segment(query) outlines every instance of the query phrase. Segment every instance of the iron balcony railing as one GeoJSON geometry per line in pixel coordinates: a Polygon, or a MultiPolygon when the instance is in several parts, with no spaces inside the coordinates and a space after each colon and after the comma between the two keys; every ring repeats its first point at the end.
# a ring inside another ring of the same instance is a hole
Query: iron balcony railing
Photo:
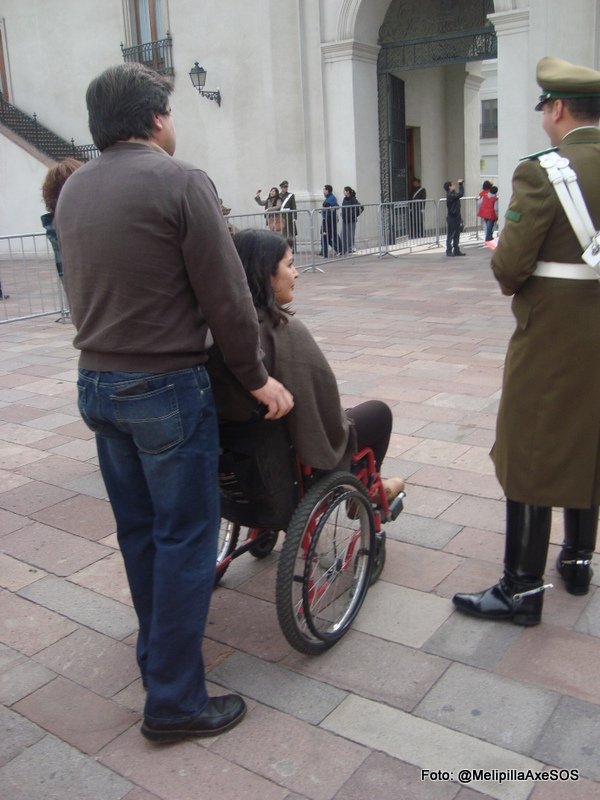
{"type": "Polygon", "coordinates": [[[172,61],[172,37],[167,31],[166,38],[159,40],[126,47],[121,43],[121,49],[124,62],[142,63],[162,75],[169,76],[174,76],[174,71],[172,61]]]}
{"type": "Polygon", "coordinates": [[[60,160],[68,157],[72,157],[82,161],[86,161],[99,155],[99,151],[93,144],[83,145],[75,145],[74,140],[68,141],[62,138],[40,123],[35,113],[30,116],[4,99],[0,92],[0,122],[23,139],[54,160],[60,160]]]}

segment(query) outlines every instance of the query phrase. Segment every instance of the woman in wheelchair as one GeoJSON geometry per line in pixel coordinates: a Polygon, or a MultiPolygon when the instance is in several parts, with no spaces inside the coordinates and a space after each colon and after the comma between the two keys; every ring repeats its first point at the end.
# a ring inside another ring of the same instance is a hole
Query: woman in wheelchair
{"type": "MultiPolygon", "coordinates": [[[[295,282],[298,276],[291,247],[283,237],[268,230],[248,229],[235,234],[233,239],[245,271],[260,324],[260,337],[266,369],[294,395],[295,406],[286,418],[289,435],[300,462],[322,472],[349,468],[352,455],[367,446],[373,450],[378,472],[386,454],[392,430],[392,412],[382,401],[370,400],[344,411],[341,404],[336,378],[319,346],[305,325],[295,317],[289,308],[294,296],[295,282]]],[[[228,370],[217,347],[210,349],[207,366],[213,387],[219,417],[222,421],[239,422],[251,419],[256,413],[256,403],[228,370]]],[[[388,504],[404,490],[404,480],[396,478],[381,479],[388,504]]]]}

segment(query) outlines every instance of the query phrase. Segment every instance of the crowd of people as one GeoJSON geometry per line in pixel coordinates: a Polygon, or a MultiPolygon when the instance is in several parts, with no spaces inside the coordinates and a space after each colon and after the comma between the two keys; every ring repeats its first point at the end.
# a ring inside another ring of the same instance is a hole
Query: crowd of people
{"type": "MultiPolygon", "coordinates": [[[[139,64],[125,64],[108,69],[92,81],[86,95],[91,134],[102,155],[88,164],[66,163],[49,173],[44,192],[48,210],[44,221],[69,300],[79,358],[78,401],[81,415],[95,435],[100,466],[117,524],[117,534],[139,623],[137,661],[147,694],[141,733],[157,743],[222,733],[243,719],[246,704],[238,694],[207,697],[201,648],[214,577],[219,516],[217,472],[218,419],[244,420],[260,402],[268,419],[286,418],[294,447],[304,462],[325,471],[347,464],[358,447],[371,446],[381,469],[392,430],[391,409],[375,399],[343,411],[335,376],[311,333],[291,311],[298,273],[295,267],[296,204],[286,179],[255,200],[265,210],[267,229],[230,233],[216,189],[206,172],[174,158],[176,140],[168,80],[139,64]]],[[[512,296],[517,326],[509,346],[493,458],[506,499],[507,527],[503,578],[488,590],[453,597],[457,610],[486,619],[533,625],[540,622],[552,505],[565,508],[565,538],[557,566],[569,593],[584,594],[589,588],[600,501],[600,437],[589,434],[598,427],[600,327],[598,273],[582,261],[580,244],[538,154],[519,164],[500,242],[491,263],[502,292],[512,296]]],[[[572,164],[596,228],[600,223],[600,193],[594,179],[600,160],[600,72],[547,57],[538,64],[537,79],[543,92],[538,105],[552,148],[572,164]]],[[[330,184],[324,185],[321,215],[322,255],[354,251],[356,222],[363,209],[352,187],[346,185],[341,207],[330,184]]],[[[460,256],[462,179],[445,183],[448,228],[446,255],[460,256]]],[[[498,215],[496,186],[483,184],[478,211],[491,238],[498,215]]],[[[398,495],[405,485],[400,477],[383,479],[388,500],[398,495]]],[[[424,202],[427,195],[416,178],[412,199],[424,202]]]]}

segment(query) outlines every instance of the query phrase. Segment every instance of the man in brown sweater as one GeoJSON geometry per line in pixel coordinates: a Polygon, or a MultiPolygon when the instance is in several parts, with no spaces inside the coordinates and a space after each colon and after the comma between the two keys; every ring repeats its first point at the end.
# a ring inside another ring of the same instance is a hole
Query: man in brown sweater
{"type": "Polygon", "coordinates": [[[56,218],[63,258],[65,286],[77,332],[73,343],[80,351],[78,390],[81,415],[96,435],[99,462],[117,524],[117,533],[139,622],[137,657],[147,694],[142,733],[154,742],[168,742],[192,736],[211,736],[233,727],[245,714],[244,700],[236,695],[207,698],[201,646],[213,586],[219,518],[217,471],[218,435],[212,390],[204,366],[209,330],[239,382],[268,409],[267,418],[283,417],[294,404],[288,390],[268,375],[262,363],[256,315],[242,268],[221,211],[215,188],[205,172],[174,159],[175,133],[169,105],[170,83],[140,64],[125,64],[107,70],[90,83],[87,94],[90,130],[102,156],[80,168],[61,193],[56,218]]]}

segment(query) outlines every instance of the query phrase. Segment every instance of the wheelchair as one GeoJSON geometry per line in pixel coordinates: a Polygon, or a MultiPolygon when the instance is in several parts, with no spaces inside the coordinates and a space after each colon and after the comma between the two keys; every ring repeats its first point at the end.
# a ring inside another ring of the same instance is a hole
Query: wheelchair
{"type": "Polygon", "coordinates": [[[285,532],[276,575],[276,609],[281,630],[290,645],[301,653],[319,654],[332,647],[349,630],[361,607],[369,588],[381,575],[386,558],[384,523],[395,519],[403,508],[404,492],[388,504],[371,448],[366,448],[355,454],[349,471],[321,472],[300,464],[291,445],[284,420],[268,421],[263,419],[244,423],[225,423],[220,426],[221,447],[219,469],[222,520],[219,539],[215,585],[219,582],[233,560],[247,552],[259,559],[271,553],[277,542],[280,530],[285,532]]]}

